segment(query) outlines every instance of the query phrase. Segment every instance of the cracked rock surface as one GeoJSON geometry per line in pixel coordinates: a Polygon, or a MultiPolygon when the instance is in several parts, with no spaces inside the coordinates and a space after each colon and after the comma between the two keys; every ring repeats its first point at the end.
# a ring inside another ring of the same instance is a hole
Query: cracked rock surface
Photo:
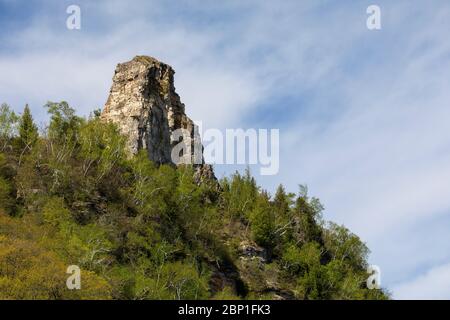
{"type": "Polygon", "coordinates": [[[169,164],[174,163],[171,153],[174,147],[182,140],[186,145],[188,152],[181,154],[181,163],[195,163],[197,180],[209,179],[214,176],[211,166],[204,164],[200,139],[194,123],[185,113],[185,107],[175,90],[174,83],[174,71],[172,67],[149,56],[137,56],[130,61],[118,64],[116,68],[110,93],[101,115],[102,119],[117,124],[122,134],[128,137],[127,149],[134,155],[141,149],[145,149],[150,160],[158,164],[169,164]],[[194,143],[200,143],[200,145],[194,148],[194,143]]]}

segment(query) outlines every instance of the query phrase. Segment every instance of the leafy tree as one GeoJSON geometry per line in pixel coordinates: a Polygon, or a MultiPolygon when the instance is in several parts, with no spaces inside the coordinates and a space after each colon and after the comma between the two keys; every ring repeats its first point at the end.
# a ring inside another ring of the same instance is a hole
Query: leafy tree
{"type": "Polygon", "coordinates": [[[227,213],[232,217],[237,217],[245,219],[248,219],[248,212],[251,212],[256,202],[259,190],[254,179],[251,175],[248,168],[243,176],[237,172],[232,175],[231,179],[224,178],[221,182],[223,192],[222,197],[223,205],[227,213]]]}
{"type": "Polygon", "coordinates": [[[345,261],[355,269],[364,270],[367,268],[367,260],[369,251],[366,245],[355,235],[346,228],[333,223],[329,223],[327,228],[324,231],[324,245],[333,260],[345,261]]]}
{"type": "Polygon", "coordinates": [[[201,200],[202,195],[201,190],[194,181],[194,172],[192,166],[184,166],[177,169],[178,183],[176,191],[176,198],[175,200],[178,205],[177,216],[184,228],[183,228],[187,235],[188,236],[194,239],[204,230],[203,227],[207,225],[204,222],[208,219],[206,207],[201,200]]]}
{"type": "Polygon", "coordinates": [[[49,130],[49,134],[50,138],[57,139],[55,140],[73,138],[79,126],[82,121],[75,113],[75,109],[71,108],[67,102],[63,101],[58,103],[54,102],[49,102],[44,106],[49,110],[47,110],[51,117],[50,121],[49,130]]]}
{"type": "Polygon", "coordinates": [[[2,177],[0,177],[0,209],[4,209],[3,210],[8,213],[11,213],[12,209],[14,205],[14,201],[12,197],[11,198],[12,187],[8,181],[2,177]]]}
{"type": "Polygon", "coordinates": [[[145,151],[141,151],[131,162],[131,187],[124,192],[131,194],[133,203],[137,206],[137,208],[146,218],[157,217],[164,219],[168,218],[174,214],[176,210],[173,196],[174,196],[177,184],[177,175],[175,170],[171,166],[164,165],[157,168],[148,158],[145,151]]]}
{"type": "Polygon", "coordinates": [[[11,110],[10,106],[4,103],[0,107],[0,151],[4,151],[10,144],[11,140],[16,133],[17,128],[17,124],[19,117],[11,110]]]}
{"type": "Polygon", "coordinates": [[[160,275],[164,287],[164,291],[161,298],[178,300],[193,299],[200,299],[208,297],[208,274],[199,274],[194,266],[186,263],[178,262],[173,263],[165,264],[161,270],[160,275]]]}
{"type": "Polygon", "coordinates": [[[69,106],[67,102],[63,101],[58,103],[53,102],[49,102],[45,105],[50,116],[50,123],[48,129],[48,141],[55,161],[59,163],[66,163],[73,155],[77,146],[80,126],[83,122],[83,119],[77,116],[74,109],[69,106]]]}
{"type": "Polygon", "coordinates": [[[86,177],[91,169],[96,169],[96,180],[99,181],[109,173],[110,173],[114,166],[126,158],[125,149],[126,140],[119,132],[115,125],[110,123],[102,123],[99,118],[94,118],[82,125],[79,131],[80,155],[84,159],[83,166],[83,175],[86,177]]]}

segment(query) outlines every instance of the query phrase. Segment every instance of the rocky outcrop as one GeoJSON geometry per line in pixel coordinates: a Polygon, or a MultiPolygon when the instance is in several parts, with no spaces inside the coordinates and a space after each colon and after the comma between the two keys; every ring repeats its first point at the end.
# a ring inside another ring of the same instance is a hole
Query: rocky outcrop
{"type": "Polygon", "coordinates": [[[185,107],[175,90],[174,83],[174,71],[172,67],[151,57],[145,56],[136,56],[130,62],[117,64],[109,97],[106,103],[101,116],[106,121],[110,121],[117,124],[121,132],[129,138],[127,147],[131,154],[135,154],[142,149],[146,150],[150,159],[158,164],[172,164],[193,163],[196,168],[196,176],[199,181],[204,179],[215,178],[211,166],[204,164],[200,139],[194,123],[185,113],[185,107]],[[174,149],[181,142],[185,144],[182,150],[174,149]],[[173,153],[178,157],[178,161],[174,161],[173,153]]]}
{"type": "Polygon", "coordinates": [[[256,244],[246,240],[241,242],[239,248],[240,259],[257,259],[263,263],[267,263],[268,257],[267,250],[257,245],[256,244]]]}

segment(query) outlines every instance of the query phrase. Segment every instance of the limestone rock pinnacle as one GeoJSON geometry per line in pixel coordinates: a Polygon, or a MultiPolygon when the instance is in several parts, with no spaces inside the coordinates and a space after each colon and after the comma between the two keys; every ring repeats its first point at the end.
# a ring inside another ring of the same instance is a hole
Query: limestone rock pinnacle
{"type": "MultiPolygon", "coordinates": [[[[102,119],[117,124],[122,134],[128,137],[128,149],[133,155],[142,149],[147,150],[149,158],[157,164],[168,164],[173,163],[171,155],[172,149],[179,141],[175,139],[173,133],[178,129],[184,129],[183,141],[195,141],[188,139],[199,138],[193,122],[185,113],[185,107],[175,90],[174,83],[174,71],[172,67],[149,56],[137,56],[130,61],[118,64],[116,68],[110,93],[101,115],[102,119]]],[[[214,175],[210,166],[204,164],[202,156],[200,151],[200,166],[197,160],[197,175],[203,176],[214,175]]],[[[182,156],[194,159],[194,147],[191,154],[182,156]]]]}

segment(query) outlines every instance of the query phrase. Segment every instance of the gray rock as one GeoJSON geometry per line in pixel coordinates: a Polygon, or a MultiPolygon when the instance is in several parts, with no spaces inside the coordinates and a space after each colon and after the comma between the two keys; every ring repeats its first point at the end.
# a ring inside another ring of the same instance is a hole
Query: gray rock
{"type": "Polygon", "coordinates": [[[267,250],[249,241],[242,241],[239,246],[239,251],[241,260],[242,259],[257,259],[264,263],[268,262],[267,261],[267,250]]]}
{"type": "Polygon", "coordinates": [[[185,143],[190,153],[182,154],[182,161],[178,163],[190,163],[195,164],[198,181],[208,178],[215,177],[211,166],[204,164],[200,139],[194,123],[185,113],[185,107],[175,90],[174,83],[174,71],[172,67],[151,57],[145,56],[137,56],[130,61],[118,64],[115,71],[109,97],[102,112],[102,119],[116,123],[122,133],[128,137],[127,148],[132,155],[143,149],[147,150],[148,157],[157,164],[174,164],[171,154],[174,147],[181,141],[185,143]],[[180,131],[176,129],[184,129],[181,137],[177,140],[174,133],[180,131]],[[199,152],[195,153],[194,143],[200,143],[199,152]]]}

